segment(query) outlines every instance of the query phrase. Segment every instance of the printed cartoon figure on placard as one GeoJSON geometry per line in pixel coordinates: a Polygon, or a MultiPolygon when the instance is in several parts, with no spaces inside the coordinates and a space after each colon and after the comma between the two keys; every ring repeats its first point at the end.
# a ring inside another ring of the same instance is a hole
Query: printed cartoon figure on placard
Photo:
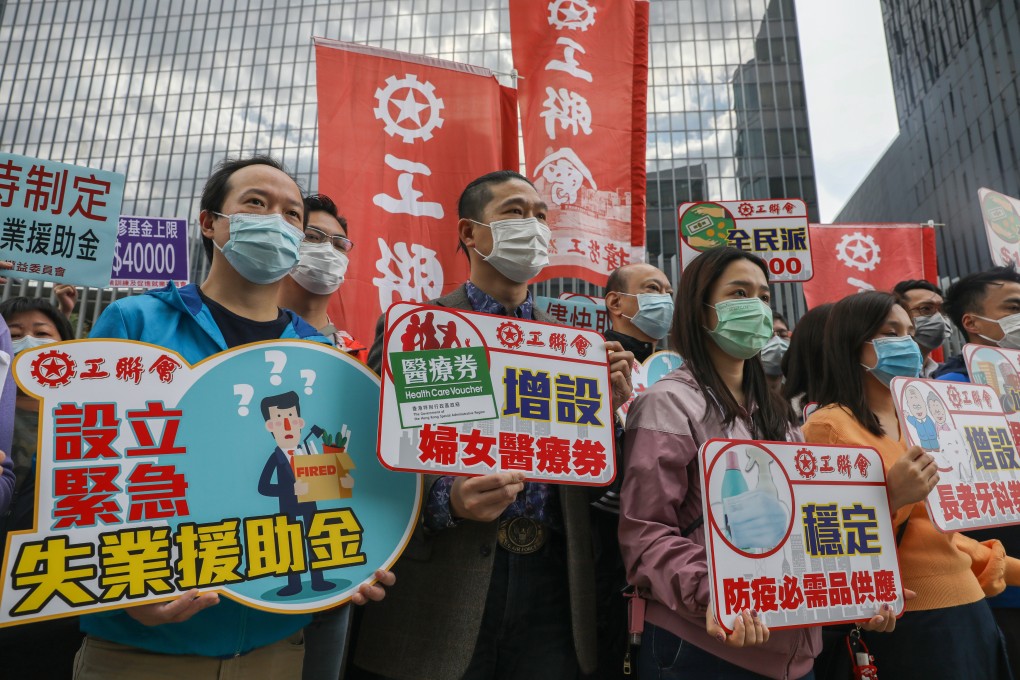
{"type": "Polygon", "coordinates": [[[948,433],[952,431],[947,410],[945,405],[935,392],[930,392],[927,398],[928,411],[935,423],[937,433],[948,433]]]}
{"type": "MultiPolygon", "coordinates": [[[[266,397],[260,403],[266,429],[276,442],[276,447],[267,460],[259,479],[258,490],[261,495],[278,499],[280,512],[287,515],[294,522],[305,521],[306,536],[312,534],[312,523],[317,507],[315,501],[303,501],[299,499],[309,493],[309,482],[299,478],[299,469],[296,459],[306,453],[306,445],[301,440],[301,433],[306,421],[300,416],[300,401],[296,392],[290,391],[285,393],[266,397]]],[[[278,596],[297,595],[302,589],[300,573],[289,573],[288,584],[277,592],[278,596]]],[[[337,586],[326,580],[321,570],[311,569],[311,586],[314,591],[329,591],[337,586]]],[[[322,430],[313,425],[313,429],[322,430]]]]}
{"type": "MultiPolygon", "coordinates": [[[[954,420],[948,405],[936,391],[918,384],[912,384],[903,390],[901,397],[907,414],[905,420],[914,432],[910,440],[935,456],[937,468],[945,480],[956,482],[971,482],[974,472],[970,455],[954,420]]],[[[959,409],[966,405],[955,386],[950,385],[946,392],[953,407],[959,409]]]]}
{"type": "Polygon", "coordinates": [[[733,216],[725,207],[716,203],[705,203],[695,206],[686,211],[681,217],[680,226],[681,237],[693,248],[701,250],[719,246],[729,245],[729,235],[735,224],[733,216]]]}
{"type": "MultiPolygon", "coordinates": [[[[920,447],[927,452],[940,451],[940,446],[937,426],[933,418],[929,416],[926,402],[918,387],[910,386],[905,390],[904,395],[910,414],[905,420],[914,428],[920,447]]],[[[937,399],[937,395],[930,393],[937,399]]]]}
{"type": "Polygon", "coordinates": [[[752,444],[732,446],[723,452],[724,459],[714,463],[709,491],[714,513],[712,519],[721,529],[728,542],[736,549],[754,556],[769,553],[781,543],[790,529],[792,492],[784,471],[769,452],[752,444]],[[774,475],[778,475],[782,483],[777,485],[774,475]]]}

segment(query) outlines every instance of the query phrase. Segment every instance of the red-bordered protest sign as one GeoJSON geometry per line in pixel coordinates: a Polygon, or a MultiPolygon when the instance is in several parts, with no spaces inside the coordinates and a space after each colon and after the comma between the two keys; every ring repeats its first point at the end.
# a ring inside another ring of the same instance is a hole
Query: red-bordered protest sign
{"type": "Polygon", "coordinates": [[[375,582],[375,569],[393,566],[416,525],[422,485],[419,476],[391,473],[375,460],[379,378],[360,362],[324,344],[300,340],[253,343],[215,355],[191,366],[178,354],[150,344],[121,340],[85,340],[45,345],[20,353],[13,369],[21,390],[40,400],[34,529],[9,533],[0,578],[0,626],[175,599],[193,587],[220,594],[256,609],[289,613],[312,612],[346,603],[361,584],[375,582]]]}
{"type": "MultiPolygon", "coordinates": [[[[926,500],[927,509],[934,525],[943,532],[1020,523],[1020,466],[1013,434],[1014,425],[1008,420],[995,389],[985,385],[907,378],[894,378],[891,386],[903,432],[911,445],[917,445],[935,457],[941,479],[926,500]]],[[[976,367],[984,367],[990,357],[978,355],[971,360],[976,367]]]]}
{"type": "Polygon", "coordinates": [[[528,479],[605,486],[615,478],[613,410],[605,341],[598,333],[546,323],[418,304],[396,303],[387,312],[379,430],[378,458],[390,469],[457,475],[476,475],[515,470],[524,472],[528,479]]]}
{"type": "Polygon", "coordinates": [[[812,278],[813,270],[807,211],[804,202],[798,199],[770,199],[764,200],[726,201],[684,203],[678,208],[681,265],[684,269],[704,250],[721,246],[731,246],[759,256],[768,263],[772,282],[804,282],[812,278]]]}
{"type": "Polygon", "coordinates": [[[754,608],[771,630],[870,619],[887,603],[898,613],[903,609],[902,585],[881,457],[874,449],[799,443],[714,439],[704,443],[699,454],[707,557],[713,608],[718,622],[729,631],[738,612],[754,608]]]}

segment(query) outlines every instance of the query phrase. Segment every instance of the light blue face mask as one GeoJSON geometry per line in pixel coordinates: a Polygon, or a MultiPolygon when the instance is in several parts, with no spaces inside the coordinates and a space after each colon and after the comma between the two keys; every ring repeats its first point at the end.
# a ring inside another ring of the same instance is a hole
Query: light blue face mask
{"type": "Polygon", "coordinates": [[[723,506],[732,544],[741,550],[770,550],[778,545],[789,525],[789,517],[783,504],[771,493],[756,490],[723,499],[723,506]]]}
{"type": "Polygon", "coordinates": [[[923,363],[922,355],[918,345],[910,336],[876,338],[870,342],[874,347],[877,359],[876,365],[872,368],[862,364],[873,375],[886,386],[890,384],[893,377],[911,377],[915,378],[919,376],[923,363]]]}
{"type": "Polygon", "coordinates": [[[30,335],[25,335],[20,338],[12,340],[12,350],[15,355],[25,350],[34,348],[58,341],[52,338],[38,337],[30,335]]]}
{"type": "Polygon", "coordinates": [[[302,231],[287,222],[279,213],[263,214],[237,213],[229,216],[214,211],[214,214],[227,218],[230,223],[229,239],[223,247],[214,244],[238,273],[252,283],[262,285],[270,284],[280,280],[290,272],[299,261],[300,245],[303,239],[302,231]]]}
{"type": "Polygon", "coordinates": [[[637,297],[638,311],[633,317],[622,316],[631,320],[634,325],[649,337],[655,340],[659,340],[668,334],[672,324],[674,312],[674,304],[672,296],[667,293],[643,293],[637,294],[621,293],[619,294],[637,297]]]}

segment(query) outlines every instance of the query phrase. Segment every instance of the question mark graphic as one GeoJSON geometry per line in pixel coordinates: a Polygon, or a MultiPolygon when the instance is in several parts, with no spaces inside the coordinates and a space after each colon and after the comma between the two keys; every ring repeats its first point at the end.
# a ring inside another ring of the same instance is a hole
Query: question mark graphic
{"type": "Polygon", "coordinates": [[[254,390],[252,386],[247,384],[234,384],[234,395],[241,397],[237,414],[243,417],[248,415],[249,411],[247,406],[251,401],[254,394],[254,390]]]}
{"type": "Polygon", "coordinates": [[[305,382],[305,386],[304,393],[310,396],[313,392],[312,387],[316,379],[317,375],[315,371],[310,369],[304,369],[300,371],[300,376],[305,382]]]}
{"type": "Polygon", "coordinates": [[[283,351],[277,350],[267,350],[265,353],[265,361],[273,364],[271,371],[270,381],[272,385],[281,385],[282,379],[279,374],[283,371],[287,361],[286,355],[283,351]]]}

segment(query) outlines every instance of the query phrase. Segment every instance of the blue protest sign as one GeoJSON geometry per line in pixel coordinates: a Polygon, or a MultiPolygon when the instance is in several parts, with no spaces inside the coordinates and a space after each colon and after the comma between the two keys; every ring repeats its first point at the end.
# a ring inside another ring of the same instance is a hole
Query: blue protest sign
{"type": "Polygon", "coordinates": [[[190,366],[179,355],[150,344],[112,340],[84,340],[49,345],[20,353],[13,369],[22,390],[41,399],[35,530],[11,534],[0,576],[0,626],[173,599],[193,587],[216,592],[255,608],[285,612],[316,611],[347,602],[360,584],[373,582],[375,570],[392,566],[415,528],[421,491],[420,476],[386,470],[376,458],[380,379],[362,364],[328,346],[306,341],[274,341],[242,346],[190,366]]]}
{"type": "Polygon", "coordinates": [[[123,174],[0,152],[0,259],[13,262],[11,276],[98,287],[108,287],[115,249],[117,225],[124,189],[125,180],[123,174]]]}
{"type": "Polygon", "coordinates": [[[110,285],[153,288],[162,286],[173,280],[177,286],[184,286],[188,281],[189,269],[188,229],[186,220],[136,216],[121,216],[118,221],[117,240],[110,285]]]}

